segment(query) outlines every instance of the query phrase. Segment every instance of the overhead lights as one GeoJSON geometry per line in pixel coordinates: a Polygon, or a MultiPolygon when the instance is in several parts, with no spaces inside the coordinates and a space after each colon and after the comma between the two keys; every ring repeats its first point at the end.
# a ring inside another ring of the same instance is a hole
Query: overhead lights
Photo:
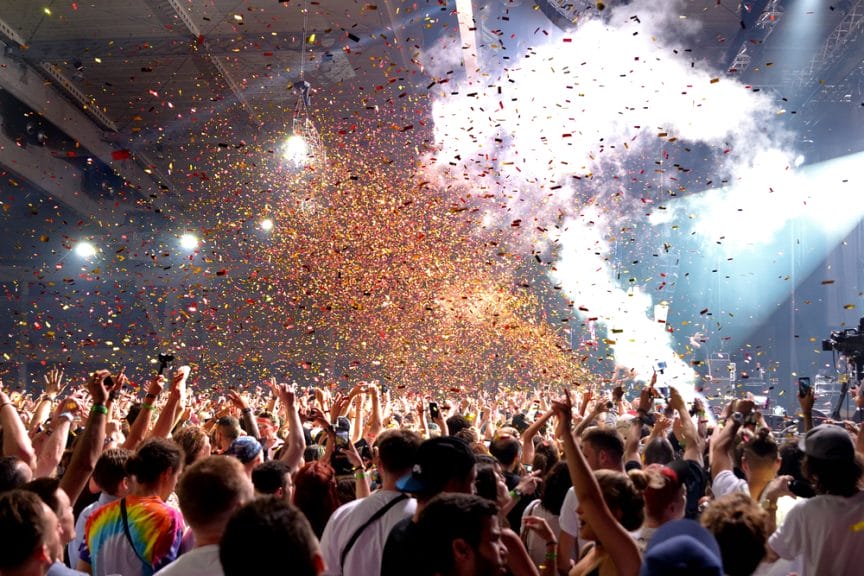
{"type": "Polygon", "coordinates": [[[83,259],[89,259],[96,255],[97,251],[94,245],[88,241],[80,241],[75,245],[74,250],[79,257],[83,259]]]}
{"type": "Polygon", "coordinates": [[[180,236],[179,243],[182,249],[190,251],[197,249],[199,244],[199,240],[195,234],[189,233],[185,233],[180,236]]]}
{"type": "Polygon", "coordinates": [[[299,134],[293,134],[284,142],[282,150],[282,155],[283,159],[298,167],[305,167],[310,161],[310,157],[309,148],[303,136],[299,134]]]}
{"type": "Polygon", "coordinates": [[[270,218],[265,218],[259,224],[262,231],[269,232],[274,228],[274,221],[270,218]]]}

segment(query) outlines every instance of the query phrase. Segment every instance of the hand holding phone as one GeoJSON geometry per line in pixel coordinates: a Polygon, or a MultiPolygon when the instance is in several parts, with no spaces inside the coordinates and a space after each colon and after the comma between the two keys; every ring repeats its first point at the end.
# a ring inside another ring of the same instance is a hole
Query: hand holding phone
{"type": "Polygon", "coordinates": [[[808,396],[811,390],[811,382],[809,377],[798,377],[798,392],[800,399],[808,396]]]}
{"type": "Polygon", "coordinates": [[[433,421],[438,419],[440,416],[440,411],[437,402],[431,401],[429,404],[429,411],[430,417],[433,421]]]}

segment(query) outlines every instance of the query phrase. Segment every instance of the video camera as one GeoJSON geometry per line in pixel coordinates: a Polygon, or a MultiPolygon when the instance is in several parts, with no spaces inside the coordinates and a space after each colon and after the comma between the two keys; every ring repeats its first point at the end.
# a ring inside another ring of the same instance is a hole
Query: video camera
{"type": "Polygon", "coordinates": [[[832,331],[828,339],[822,341],[822,351],[836,351],[841,354],[851,357],[855,357],[864,355],[864,318],[860,318],[858,329],[847,329],[840,331],[832,331]]]}

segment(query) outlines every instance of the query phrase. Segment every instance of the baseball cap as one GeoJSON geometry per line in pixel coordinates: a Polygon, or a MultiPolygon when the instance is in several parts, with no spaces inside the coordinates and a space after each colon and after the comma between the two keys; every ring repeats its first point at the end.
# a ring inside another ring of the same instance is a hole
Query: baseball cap
{"type": "Polygon", "coordinates": [[[722,556],[719,545],[713,535],[696,521],[687,519],[681,519],[663,524],[653,535],[648,542],[639,576],[669,576],[680,575],[723,576],[722,556]]]}
{"type": "Polygon", "coordinates": [[[799,448],[809,457],[822,460],[841,461],[854,461],[855,453],[854,446],[850,437],[844,428],[828,424],[822,424],[810,430],[799,442],[799,448]]]}
{"type": "Polygon", "coordinates": [[[429,439],[423,442],[418,449],[416,463],[411,472],[398,480],[396,486],[398,490],[412,494],[433,495],[441,491],[451,479],[465,478],[469,474],[475,463],[476,459],[468,444],[459,438],[444,436],[429,439]]]}
{"type": "Polygon", "coordinates": [[[240,436],[232,442],[225,454],[237,457],[244,464],[248,463],[254,459],[261,451],[262,447],[258,440],[251,436],[240,436]]]}

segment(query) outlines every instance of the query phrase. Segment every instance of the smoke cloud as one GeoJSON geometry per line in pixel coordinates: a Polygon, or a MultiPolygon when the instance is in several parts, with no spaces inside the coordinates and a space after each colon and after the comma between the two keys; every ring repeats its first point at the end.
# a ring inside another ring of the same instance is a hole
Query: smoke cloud
{"type": "MultiPolygon", "coordinates": [[[[549,30],[548,36],[527,31],[526,36],[542,40],[505,61],[485,53],[482,74],[468,74],[468,79],[442,84],[433,105],[434,131],[437,149],[430,163],[440,181],[492,200],[482,205],[485,229],[507,230],[516,219],[532,224],[521,226],[511,242],[525,250],[542,249],[556,261],[550,275],[586,318],[606,326],[605,338],[615,353],[615,362],[647,377],[657,360],[667,362],[666,376],[676,382],[693,382],[695,375],[688,362],[673,347],[673,341],[663,322],[655,322],[653,288],[639,280],[625,283],[617,277],[612,246],[622,236],[649,249],[663,242],[663,230],[676,210],[665,205],[672,195],[695,195],[706,187],[733,184],[741,186],[726,194],[772,194],[770,183],[788,172],[794,156],[777,107],[768,95],[749,89],[722,71],[692,59],[685,46],[688,36],[698,31],[698,24],[678,17],[679,2],[638,1],[609,10],[608,19],[588,19],[570,33],[549,30]],[[666,164],[670,150],[691,162],[678,171],[698,170],[703,175],[686,189],[676,178],[676,169],[666,164]]],[[[722,207],[712,202],[697,217],[706,240],[719,231],[711,225],[722,207]]],[[[452,65],[452,48],[436,69],[435,50],[425,57],[436,76],[452,65]]],[[[767,236],[782,223],[779,216],[774,226],[762,229],[767,236]]]]}

